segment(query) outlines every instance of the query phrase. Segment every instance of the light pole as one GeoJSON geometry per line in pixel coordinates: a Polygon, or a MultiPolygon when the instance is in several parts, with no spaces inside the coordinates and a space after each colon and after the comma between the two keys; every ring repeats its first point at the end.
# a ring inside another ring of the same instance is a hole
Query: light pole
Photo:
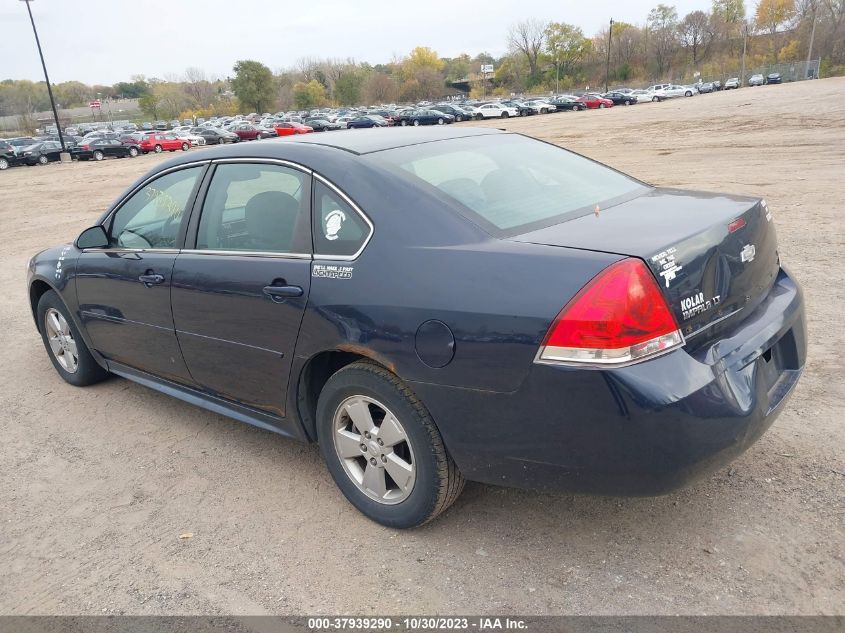
{"type": "Polygon", "coordinates": [[[609,69],[610,54],[612,39],[612,29],[614,21],[611,17],[609,24],[608,38],[607,47],[606,68],[605,89],[605,93],[609,92],[608,91],[609,69]]]}
{"type": "Polygon", "coordinates": [[[41,47],[39,38],[31,10],[30,3],[33,0],[20,0],[26,3],[27,8],[34,34],[47,86],[48,93],[61,146],[60,160],[63,162],[70,162],[70,155],[67,151],[64,140],[59,120],[56,104],[54,98],[41,47]]]}
{"type": "Polygon", "coordinates": [[[743,24],[743,49],[741,66],[740,87],[744,87],[745,83],[746,51],[747,49],[748,23],[746,20],[743,24]]]}
{"type": "Polygon", "coordinates": [[[805,75],[804,79],[806,80],[811,61],[812,52],[816,27],[816,22],[817,12],[816,1],[814,1],[812,7],[813,5],[813,18],[812,27],[808,50],[806,67],[805,68],[805,75]]]}

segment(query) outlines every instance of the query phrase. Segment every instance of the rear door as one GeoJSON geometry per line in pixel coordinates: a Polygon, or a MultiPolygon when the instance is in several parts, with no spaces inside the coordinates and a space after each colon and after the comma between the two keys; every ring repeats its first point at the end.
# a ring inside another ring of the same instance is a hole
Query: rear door
{"type": "Polygon", "coordinates": [[[193,378],[207,393],[280,417],[285,417],[285,402],[291,361],[310,287],[311,273],[310,201],[311,177],[308,170],[277,161],[246,161],[218,162],[205,192],[198,201],[189,226],[185,248],[175,261],[171,298],[174,324],[183,356],[193,378]]]}

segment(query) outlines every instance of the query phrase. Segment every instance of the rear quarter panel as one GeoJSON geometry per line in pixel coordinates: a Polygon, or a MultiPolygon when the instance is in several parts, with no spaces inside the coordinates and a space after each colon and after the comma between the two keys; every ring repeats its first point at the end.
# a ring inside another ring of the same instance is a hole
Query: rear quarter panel
{"type": "Polygon", "coordinates": [[[410,184],[357,161],[325,165],[321,173],[345,191],[371,218],[376,229],[369,245],[357,260],[350,262],[316,259],[313,265],[330,264],[349,266],[351,275],[344,279],[312,277],[311,291],[295,355],[301,360],[330,348],[372,355],[406,380],[436,383],[471,389],[510,391],[517,389],[530,368],[539,345],[555,316],[572,296],[599,271],[619,259],[620,255],[497,240],[410,184]],[[441,369],[431,368],[419,359],[414,345],[418,327],[429,319],[440,320],[450,328],[456,341],[453,361],[441,369]]]}

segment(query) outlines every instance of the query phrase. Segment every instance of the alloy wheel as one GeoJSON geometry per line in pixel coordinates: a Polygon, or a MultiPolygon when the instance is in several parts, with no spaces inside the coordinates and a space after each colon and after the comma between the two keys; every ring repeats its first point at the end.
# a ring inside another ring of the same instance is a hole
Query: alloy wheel
{"type": "Polygon", "coordinates": [[[79,358],[77,344],[70,330],[68,322],[62,314],[54,308],[49,308],[45,314],[45,328],[51,352],[61,367],[69,373],[75,373],[79,365],[79,358]]]}
{"type": "Polygon", "coordinates": [[[343,400],[337,408],[333,420],[333,445],[345,472],[358,489],[372,499],[382,504],[393,505],[404,501],[413,491],[416,475],[416,464],[407,433],[401,423],[387,407],[373,398],[361,395],[354,395],[343,400]]]}

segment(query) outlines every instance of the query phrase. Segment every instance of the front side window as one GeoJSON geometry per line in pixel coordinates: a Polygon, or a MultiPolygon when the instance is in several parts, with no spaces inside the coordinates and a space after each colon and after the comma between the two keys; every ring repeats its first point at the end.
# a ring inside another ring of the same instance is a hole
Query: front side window
{"type": "Polygon", "coordinates": [[[335,191],[320,181],[315,181],[314,192],[313,218],[314,250],[317,255],[348,257],[356,254],[361,248],[369,237],[371,229],[364,219],[335,191]]]}
{"type": "Polygon", "coordinates": [[[199,224],[196,248],[202,250],[215,250],[278,253],[310,253],[309,214],[310,179],[307,174],[281,165],[254,163],[218,164],[205,198],[199,224]]]}
{"type": "Polygon", "coordinates": [[[593,212],[597,205],[602,208],[647,191],[647,186],[621,173],[561,148],[516,134],[459,138],[377,152],[372,155],[383,166],[415,181],[420,187],[431,188],[460,204],[455,209],[496,236],[514,235],[593,212]]]}
{"type": "Polygon", "coordinates": [[[110,247],[115,248],[146,249],[176,248],[179,230],[181,222],[203,168],[198,166],[168,173],[148,183],[133,195],[118,209],[113,218],[110,233],[110,247]]]}

